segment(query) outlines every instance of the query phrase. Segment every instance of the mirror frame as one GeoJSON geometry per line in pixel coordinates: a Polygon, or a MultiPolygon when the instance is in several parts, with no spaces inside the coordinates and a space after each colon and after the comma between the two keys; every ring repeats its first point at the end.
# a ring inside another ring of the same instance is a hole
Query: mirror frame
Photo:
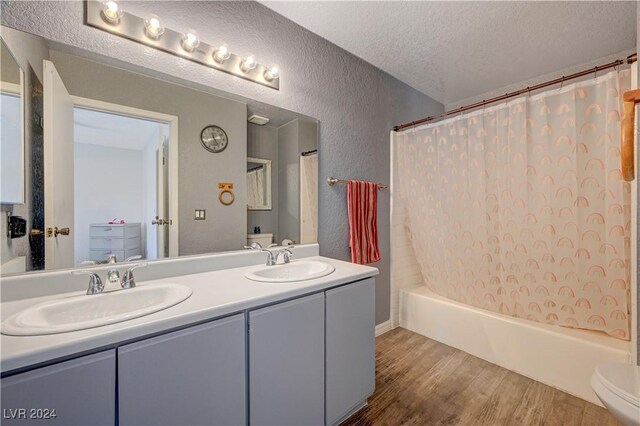
{"type": "Polygon", "coordinates": [[[247,157],[247,162],[255,163],[264,165],[266,169],[266,196],[268,201],[265,205],[257,206],[252,206],[247,203],[247,211],[268,211],[272,210],[272,192],[271,188],[272,160],[256,158],[254,157],[247,157]]]}
{"type": "MultiPolygon", "coordinates": [[[[19,200],[7,201],[0,199],[0,204],[5,205],[16,205],[25,204],[26,198],[26,166],[25,162],[26,132],[26,112],[25,114],[26,103],[25,99],[27,95],[25,85],[26,84],[24,71],[20,66],[15,56],[11,51],[2,38],[0,36],[0,41],[5,44],[6,47],[18,67],[20,78],[20,124],[21,122],[20,135],[21,144],[20,153],[20,177],[21,175],[19,193],[21,194],[19,200]]],[[[0,80],[0,91],[3,84],[0,80]]]]}

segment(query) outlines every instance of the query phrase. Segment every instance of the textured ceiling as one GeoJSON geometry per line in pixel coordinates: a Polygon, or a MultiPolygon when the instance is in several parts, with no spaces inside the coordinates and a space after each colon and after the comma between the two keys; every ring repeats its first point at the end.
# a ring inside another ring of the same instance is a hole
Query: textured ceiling
{"type": "Polygon", "coordinates": [[[105,146],[113,148],[137,150],[143,150],[150,143],[158,144],[158,137],[160,129],[164,124],[148,120],[87,109],[81,108],[74,108],[74,143],[80,143],[105,146]]]}
{"type": "Polygon", "coordinates": [[[507,85],[636,47],[636,2],[390,2],[352,1],[340,2],[294,1],[261,1],[271,9],[365,60],[433,98],[446,104],[487,92],[507,85]]]}

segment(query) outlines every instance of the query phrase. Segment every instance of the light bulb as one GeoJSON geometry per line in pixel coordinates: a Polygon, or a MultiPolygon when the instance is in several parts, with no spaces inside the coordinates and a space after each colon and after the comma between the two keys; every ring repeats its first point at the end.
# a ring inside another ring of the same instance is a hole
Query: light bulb
{"type": "Polygon", "coordinates": [[[123,15],[123,12],[119,5],[117,1],[110,0],[110,1],[103,2],[102,7],[102,16],[105,21],[110,24],[114,25],[118,24],[120,20],[123,15]]]}
{"type": "Polygon", "coordinates": [[[231,54],[227,45],[225,44],[221,44],[215,51],[213,57],[214,60],[219,63],[222,63],[229,58],[231,54]]]}
{"type": "Polygon", "coordinates": [[[165,30],[160,21],[158,17],[152,14],[148,19],[144,21],[145,28],[145,32],[148,37],[154,40],[158,40],[161,37],[165,30]]]}
{"type": "Polygon", "coordinates": [[[241,70],[246,73],[250,72],[252,70],[256,67],[257,64],[255,58],[252,54],[247,54],[243,59],[240,65],[241,70]]]}
{"type": "Polygon", "coordinates": [[[279,68],[276,64],[269,66],[264,72],[264,76],[265,80],[270,81],[272,81],[279,78],[279,68]]]}
{"type": "Polygon", "coordinates": [[[192,52],[199,46],[200,42],[197,36],[192,32],[188,32],[190,33],[185,34],[182,38],[181,44],[183,49],[188,52],[192,52]]]}

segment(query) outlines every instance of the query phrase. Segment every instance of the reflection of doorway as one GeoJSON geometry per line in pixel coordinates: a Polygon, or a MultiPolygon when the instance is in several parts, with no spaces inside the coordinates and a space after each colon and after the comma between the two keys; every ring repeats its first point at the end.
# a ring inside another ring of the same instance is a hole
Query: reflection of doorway
{"type": "Polygon", "coordinates": [[[103,261],[113,253],[120,260],[135,256],[150,259],[168,257],[168,226],[163,223],[168,217],[168,147],[169,127],[167,123],[95,109],[89,109],[75,106],[74,111],[74,191],[75,265],[87,261],[103,261]],[[110,229],[108,238],[100,235],[106,230],[110,229]],[[124,235],[116,235],[121,228],[124,235]],[[122,221],[128,226],[120,226],[122,221]]]}
{"type": "MultiPolygon", "coordinates": [[[[145,232],[147,227],[156,226],[155,241],[158,245],[163,244],[160,250],[146,250],[146,236],[140,246],[141,254],[149,253],[158,257],[176,256],[178,252],[178,163],[177,154],[178,132],[178,119],[174,116],[88,99],[70,96],[62,80],[51,62],[44,60],[43,102],[44,106],[44,230],[38,231],[45,236],[45,269],[54,269],[71,267],[79,261],[92,260],[91,252],[75,250],[76,240],[84,244],[89,236],[81,237],[87,230],[87,223],[76,223],[84,219],[79,215],[75,218],[76,192],[73,188],[80,183],[85,184],[84,178],[92,179],[79,196],[79,210],[84,202],[100,205],[96,224],[106,224],[116,218],[133,223],[121,214],[133,201],[126,197],[128,189],[136,181],[143,180],[142,175],[135,176],[129,172],[142,172],[144,165],[142,159],[123,168],[122,152],[106,154],[106,148],[124,149],[133,145],[131,140],[127,146],[121,146],[126,134],[118,134],[120,123],[116,121],[126,118],[140,122],[152,122],[156,128],[155,139],[155,156],[151,159],[152,149],[145,145],[150,152],[145,159],[157,161],[158,166],[154,169],[147,167],[147,175],[155,178],[155,184],[148,184],[149,200],[153,196],[150,192],[155,185],[156,217],[150,220],[143,214],[137,232],[141,239],[143,220],[145,232]],[[80,137],[86,143],[79,149],[86,151],[102,146],[102,153],[95,155],[86,152],[77,166],[93,164],[84,171],[79,169],[76,178],[74,123],[76,110],[86,113],[102,114],[101,118],[87,125],[85,130],[94,132],[80,137]],[[125,174],[130,181],[121,182],[117,180],[125,174]]],[[[127,231],[115,226],[104,226],[112,234],[100,234],[106,238],[101,243],[110,244],[109,237],[128,235],[127,231]]],[[[120,244],[118,260],[126,259],[127,244],[120,244]]]]}

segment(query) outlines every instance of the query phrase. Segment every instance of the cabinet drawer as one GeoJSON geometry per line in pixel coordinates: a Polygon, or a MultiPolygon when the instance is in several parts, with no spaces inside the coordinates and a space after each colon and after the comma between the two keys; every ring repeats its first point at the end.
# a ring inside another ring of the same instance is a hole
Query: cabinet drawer
{"type": "Polygon", "coordinates": [[[32,426],[37,425],[94,426],[103,425],[107,426],[115,424],[116,371],[115,350],[98,353],[78,358],[1,379],[1,402],[4,418],[0,421],[4,425],[27,425],[32,426]],[[55,410],[55,417],[38,419],[30,418],[31,410],[55,410]],[[15,410],[26,409],[25,417],[20,418],[15,410]],[[14,416],[6,416],[11,409],[14,416]]]}
{"type": "Polygon", "coordinates": [[[131,238],[111,237],[91,237],[90,242],[90,250],[128,250],[135,249],[140,247],[140,238],[138,237],[131,238]]]}
{"type": "Polygon", "coordinates": [[[92,225],[90,228],[90,237],[99,237],[103,236],[116,237],[124,237],[124,227],[120,226],[98,226],[92,225]]]}
{"type": "Polygon", "coordinates": [[[202,425],[246,425],[246,411],[245,321],[242,313],[234,316],[123,346],[118,349],[119,424],[123,426],[202,425]]]}
{"type": "Polygon", "coordinates": [[[118,261],[125,260],[125,252],[121,250],[90,250],[90,260],[97,261],[104,261],[108,259],[109,255],[113,254],[116,255],[118,261]]]}
{"type": "Polygon", "coordinates": [[[326,291],[326,324],[325,342],[326,346],[325,376],[326,390],[326,425],[336,425],[353,413],[353,409],[358,409],[374,391],[375,385],[375,283],[373,279],[367,279],[362,281],[326,291]]]}
{"type": "Polygon", "coordinates": [[[324,294],[315,294],[249,312],[249,400],[250,422],[254,425],[277,425],[281,426],[320,425],[324,424],[324,294]]]}

